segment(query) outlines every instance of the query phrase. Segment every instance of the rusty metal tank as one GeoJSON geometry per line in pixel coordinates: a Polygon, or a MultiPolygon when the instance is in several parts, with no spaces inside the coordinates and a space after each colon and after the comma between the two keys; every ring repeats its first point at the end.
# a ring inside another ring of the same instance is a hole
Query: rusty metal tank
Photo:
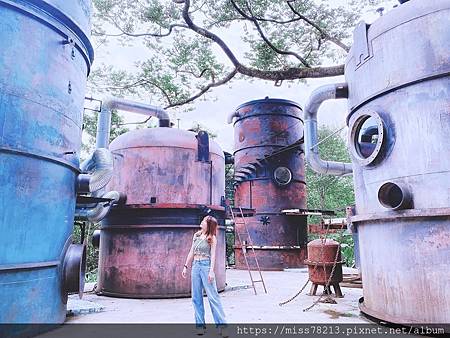
{"type": "MultiPolygon", "coordinates": [[[[283,209],[295,208],[306,209],[306,199],[305,169],[303,155],[303,122],[301,118],[302,110],[297,103],[287,100],[266,98],[245,103],[238,107],[230,117],[229,122],[234,118],[234,131],[235,149],[234,153],[236,186],[235,193],[235,206],[256,209],[256,214],[246,220],[261,270],[279,270],[302,266],[306,255],[307,229],[305,216],[288,216],[282,213],[283,209]]],[[[236,268],[246,268],[239,242],[236,239],[235,252],[236,268]]],[[[235,232],[244,232],[241,225],[237,224],[235,232]]]]}
{"type": "Polygon", "coordinates": [[[331,285],[340,283],[343,279],[341,254],[340,249],[340,244],[332,239],[315,239],[317,240],[310,241],[307,246],[307,258],[305,262],[308,266],[309,278],[311,282],[320,285],[325,285],[328,283],[331,285]],[[333,272],[333,266],[336,266],[333,272]]]}
{"type": "Polygon", "coordinates": [[[190,276],[186,279],[182,279],[181,272],[191,245],[193,234],[199,230],[199,225],[207,209],[219,220],[216,268],[216,279],[218,290],[225,289],[225,213],[223,205],[224,195],[224,153],[214,141],[209,141],[206,132],[197,133],[171,128],[151,128],[128,132],[116,138],[109,147],[114,157],[114,175],[108,187],[126,195],[126,203],[113,207],[101,226],[98,282],[97,291],[103,295],[133,298],[163,298],[190,296],[190,276]]]}
{"type": "Polygon", "coordinates": [[[364,298],[360,305],[362,311],[370,316],[389,322],[406,324],[421,323],[450,323],[450,275],[448,264],[450,257],[450,108],[449,104],[450,96],[450,0],[432,1],[411,0],[393,9],[370,25],[362,22],[355,28],[354,41],[345,65],[346,84],[335,85],[335,90],[330,86],[317,89],[310,105],[312,112],[325,98],[348,97],[349,146],[352,158],[356,203],[356,214],[350,218],[358,233],[364,298]]]}

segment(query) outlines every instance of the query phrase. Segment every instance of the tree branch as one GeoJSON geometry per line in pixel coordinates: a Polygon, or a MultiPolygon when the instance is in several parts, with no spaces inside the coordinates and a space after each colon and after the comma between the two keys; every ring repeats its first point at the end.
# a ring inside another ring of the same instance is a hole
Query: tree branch
{"type": "MultiPolygon", "coordinates": [[[[198,11],[201,11],[204,6],[207,2],[209,0],[204,0],[202,4],[193,10],[189,12],[191,13],[189,14],[192,14],[198,11]]],[[[183,0],[181,3],[182,3],[185,1],[183,0]]]]}
{"type": "MultiPolygon", "coordinates": [[[[141,79],[132,83],[126,84],[122,86],[107,86],[100,88],[103,90],[124,90],[140,86],[144,84],[147,80],[141,79]]],[[[98,85],[97,88],[98,90],[98,85]]]]}
{"type": "MultiPolygon", "coordinates": [[[[143,79],[139,81],[141,81],[141,85],[148,84],[152,85],[159,89],[166,98],[167,102],[168,102],[169,106],[173,104],[172,103],[170,96],[168,94],[161,86],[154,82],[149,80],[145,80],[143,79]]],[[[149,117],[142,121],[138,122],[131,122],[119,124],[119,126],[130,125],[137,125],[146,123],[150,120],[152,116],[149,116],[149,117]]]]}
{"type": "MultiPolygon", "coordinates": [[[[237,70],[235,69],[221,80],[217,82],[212,82],[207,85],[201,89],[198,93],[191,97],[185,100],[173,103],[170,100],[167,94],[161,87],[154,84],[149,81],[145,81],[151,84],[156,86],[157,88],[161,90],[168,100],[169,105],[163,108],[165,109],[173,108],[177,106],[181,106],[191,102],[195,100],[204,94],[210,89],[214,87],[220,86],[228,82],[237,74],[237,70]]],[[[140,122],[135,122],[125,123],[119,124],[119,126],[130,125],[135,125],[147,123],[150,120],[151,116],[146,119],[140,122]]]]}
{"type": "MultiPolygon", "coordinates": [[[[222,19],[214,21],[208,24],[208,26],[207,26],[209,29],[215,26],[216,25],[226,22],[229,22],[243,20],[245,19],[238,17],[240,18],[235,17],[235,18],[222,19]]],[[[213,20],[213,19],[208,16],[207,15],[208,19],[213,20]]]]}
{"type": "Polygon", "coordinates": [[[310,67],[309,63],[306,60],[296,53],[291,51],[285,51],[278,48],[270,42],[268,38],[265,35],[260,25],[257,20],[254,16],[249,5],[248,6],[248,2],[246,2],[247,8],[250,14],[250,16],[246,14],[243,10],[238,7],[234,0],[230,0],[233,6],[238,12],[241,15],[248,20],[252,22],[255,26],[259,34],[266,44],[274,51],[279,54],[284,55],[290,55],[295,57],[306,67],[310,67]]]}
{"type": "Polygon", "coordinates": [[[287,4],[293,13],[297,15],[300,19],[304,21],[319,31],[322,36],[331,42],[332,42],[343,49],[347,52],[349,52],[350,48],[338,39],[331,36],[325,31],[315,23],[300,13],[293,7],[292,3],[296,1],[297,0],[286,0],[287,4]]]}
{"type": "Polygon", "coordinates": [[[201,78],[206,72],[210,72],[212,77],[213,82],[214,80],[214,74],[213,70],[209,68],[206,68],[202,70],[199,75],[195,74],[194,71],[190,70],[175,70],[176,74],[181,73],[185,73],[190,74],[196,78],[201,78]]]}
{"type": "Polygon", "coordinates": [[[149,117],[142,121],[137,122],[133,122],[121,123],[117,124],[118,127],[128,125],[137,125],[146,123],[150,120],[152,116],[149,116],[149,117]]]}
{"type": "Polygon", "coordinates": [[[152,85],[160,90],[166,98],[167,101],[170,106],[172,103],[172,101],[169,95],[165,90],[165,89],[161,87],[161,86],[154,82],[149,80],[146,80],[145,82],[151,85],[152,85]]]}
{"type": "Polygon", "coordinates": [[[150,32],[144,33],[130,33],[125,31],[112,17],[108,16],[107,17],[110,21],[121,33],[117,34],[100,34],[104,36],[108,36],[115,37],[126,35],[126,36],[135,37],[143,37],[147,36],[152,37],[166,37],[170,35],[172,33],[173,29],[178,27],[183,28],[190,28],[186,25],[182,24],[172,24],[168,27],[168,31],[164,33],[148,33],[150,32]]]}
{"type": "Polygon", "coordinates": [[[176,106],[180,106],[191,102],[198,98],[207,92],[211,88],[220,86],[228,82],[238,73],[237,69],[235,69],[222,79],[216,82],[214,80],[210,83],[202,88],[198,93],[191,97],[185,100],[171,104],[170,104],[163,109],[166,109],[171,108],[176,106]]]}
{"type": "Polygon", "coordinates": [[[282,21],[281,21],[274,19],[268,18],[254,17],[256,20],[264,22],[269,22],[284,25],[284,24],[288,24],[294,22],[299,21],[302,19],[300,18],[293,18],[288,20],[282,21]]]}
{"type": "Polygon", "coordinates": [[[284,70],[274,71],[265,71],[253,68],[250,68],[240,63],[234,54],[224,41],[217,35],[203,28],[198,26],[194,23],[189,15],[190,0],[184,0],[183,18],[189,28],[198,34],[213,41],[220,47],[235,67],[237,72],[245,75],[271,81],[292,80],[303,78],[313,78],[342,75],[344,72],[344,65],[333,66],[329,67],[293,68],[289,68],[284,70]]]}

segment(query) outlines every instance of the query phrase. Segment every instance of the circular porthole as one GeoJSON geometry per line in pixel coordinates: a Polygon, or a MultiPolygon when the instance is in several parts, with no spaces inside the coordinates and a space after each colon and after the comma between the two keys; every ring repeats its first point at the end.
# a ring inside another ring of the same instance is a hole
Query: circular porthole
{"type": "Polygon", "coordinates": [[[353,126],[351,127],[350,140],[351,150],[354,157],[363,165],[367,165],[373,162],[377,158],[381,151],[385,137],[385,130],[383,121],[377,112],[363,112],[356,116],[354,118],[353,126]]]}
{"type": "Polygon", "coordinates": [[[290,169],[286,167],[279,167],[274,170],[274,179],[277,185],[281,186],[285,186],[289,184],[292,180],[292,173],[290,169]]]}

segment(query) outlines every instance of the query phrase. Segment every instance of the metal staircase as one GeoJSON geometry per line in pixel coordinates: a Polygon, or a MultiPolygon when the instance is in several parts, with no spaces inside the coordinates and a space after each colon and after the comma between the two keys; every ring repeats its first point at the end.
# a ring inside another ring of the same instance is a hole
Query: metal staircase
{"type": "Polygon", "coordinates": [[[240,167],[235,169],[234,177],[235,181],[235,187],[241,183],[247,180],[253,176],[256,176],[256,172],[258,168],[262,168],[268,163],[271,158],[284,153],[288,151],[291,151],[299,149],[303,152],[303,138],[289,145],[282,148],[276,150],[269,154],[264,155],[262,158],[258,158],[253,162],[248,163],[240,167]]]}

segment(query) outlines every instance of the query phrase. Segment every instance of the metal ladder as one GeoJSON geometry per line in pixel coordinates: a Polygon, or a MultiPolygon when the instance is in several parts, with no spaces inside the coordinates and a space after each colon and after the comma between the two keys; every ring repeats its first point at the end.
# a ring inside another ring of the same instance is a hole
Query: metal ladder
{"type": "Polygon", "coordinates": [[[265,294],[267,291],[265,284],[259,265],[253,246],[253,243],[250,236],[245,219],[243,211],[241,207],[234,208],[238,213],[237,217],[241,217],[242,221],[237,223],[235,214],[232,207],[229,207],[231,214],[231,216],[235,226],[235,232],[240,243],[245,262],[252,284],[256,296],[257,293],[255,283],[262,283],[265,294]],[[247,255],[247,245],[250,249],[249,254],[253,258],[256,265],[256,270],[258,271],[260,278],[259,280],[254,280],[249,263],[247,255]],[[236,226],[237,225],[243,225],[244,232],[238,232],[236,226]]]}

